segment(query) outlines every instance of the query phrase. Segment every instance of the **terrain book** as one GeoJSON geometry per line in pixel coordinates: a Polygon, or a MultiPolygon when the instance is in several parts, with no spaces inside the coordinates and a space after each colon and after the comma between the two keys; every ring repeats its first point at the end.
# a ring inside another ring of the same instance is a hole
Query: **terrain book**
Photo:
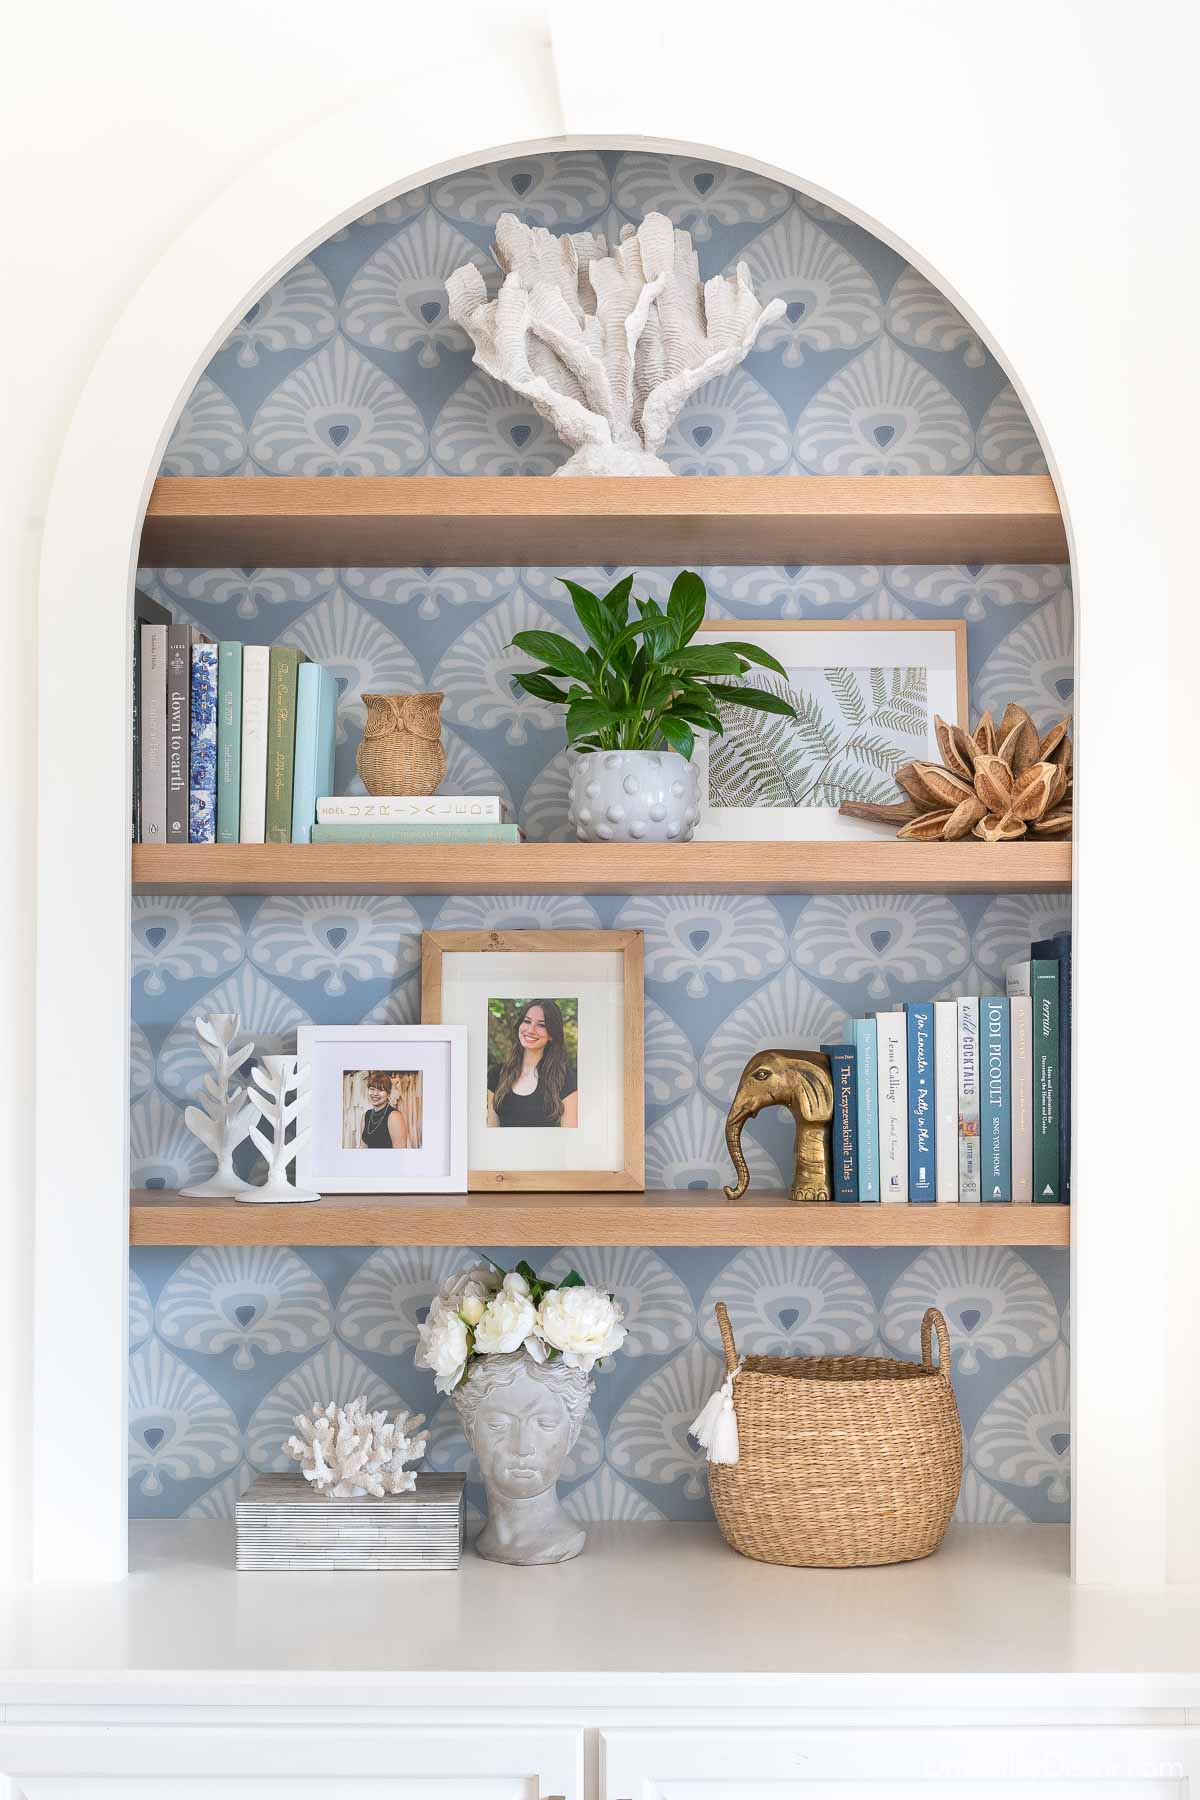
{"type": "Polygon", "coordinates": [[[218,647],[216,842],[239,843],[240,820],[243,646],[235,641],[221,641],[218,647]]]}
{"type": "Polygon", "coordinates": [[[1010,1127],[1010,1034],[1009,1001],[1006,997],[986,996],[980,999],[980,1116],[981,1138],[981,1195],[984,1202],[1010,1202],[1012,1197],[1010,1127]]]}
{"type": "Polygon", "coordinates": [[[267,647],[246,645],[243,652],[240,816],[239,821],[240,842],[262,844],[265,840],[265,818],[270,651],[267,647]]]}
{"type": "Polygon", "coordinates": [[[877,1025],[873,1017],[853,1021],[853,1036],[856,1055],[857,1138],[858,1160],[858,1198],[860,1203],[879,1203],[880,1197],[879,1117],[877,1053],[877,1025]]]}
{"type": "Polygon", "coordinates": [[[367,844],[382,845],[515,844],[521,841],[519,827],[508,824],[402,826],[376,825],[317,824],[312,827],[311,838],[312,843],[367,844]]]}
{"type": "Polygon", "coordinates": [[[1031,958],[1057,960],[1059,977],[1058,1016],[1059,1025],[1058,1048],[1059,1073],[1057,1107],[1059,1130],[1060,1198],[1069,1203],[1071,1196],[1071,1138],[1072,998],[1072,941],[1070,932],[1061,932],[1046,940],[1041,940],[1031,945],[1031,958]]]}
{"type": "Polygon", "coordinates": [[[218,650],[216,643],[194,643],[191,652],[191,680],[189,742],[189,794],[188,843],[208,844],[215,842],[216,828],[218,650]]]}
{"type": "Polygon", "coordinates": [[[935,1133],[936,1198],[938,1203],[957,1203],[959,1199],[958,1140],[958,1046],[957,1005],[955,1000],[934,1001],[935,1133]]]}
{"type": "Polygon", "coordinates": [[[149,623],[169,624],[171,615],[166,608],[139,590],[135,590],[132,660],[131,729],[132,804],[131,811],[132,842],[141,842],[141,679],[142,625],[149,623]]]}
{"type": "Polygon", "coordinates": [[[316,814],[317,797],[322,788],[332,786],[336,732],[337,682],[332,670],[310,661],[299,666],[297,682],[295,749],[292,797],[291,839],[296,843],[310,843],[316,814]]]}
{"type": "Polygon", "coordinates": [[[880,1199],[886,1203],[907,1203],[908,1196],[907,1022],[903,1012],[877,1013],[878,1130],[880,1163],[880,1199]]]}
{"type": "Polygon", "coordinates": [[[958,1189],[960,1202],[979,1203],[981,1198],[980,1114],[979,1107],[979,1001],[974,995],[957,999],[958,1051],[958,1189]]]}
{"type": "Polygon", "coordinates": [[[294,646],[276,645],[270,649],[269,670],[265,823],[265,841],[269,843],[289,843],[291,839],[297,684],[299,666],[304,653],[294,646]]]}
{"type": "Polygon", "coordinates": [[[1014,994],[1009,996],[1010,1022],[1011,1127],[1012,1197],[1014,1205],[1031,1203],[1033,1195],[1033,1108],[1032,1001],[1028,995],[1014,994]]]}
{"type": "Polygon", "coordinates": [[[1006,979],[1009,994],[1030,996],[1032,1003],[1033,1092],[1032,1146],[1033,1200],[1046,1203],[1060,1200],[1059,1081],[1058,1060],[1059,1042],[1059,965],[1056,960],[1035,958],[1009,966],[1006,979]]]}
{"type": "Polygon", "coordinates": [[[820,1050],[830,1058],[833,1089],[833,1110],[831,1126],[831,1157],[834,1197],[838,1203],[858,1203],[856,1057],[854,1044],[822,1044],[820,1050]]]}
{"type": "Polygon", "coordinates": [[[932,1002],[906,1002],[908,1085],[908,1172],[909,1200],[913,1203],[933,1203],[936,1198],[934,1026],[932,1002]]]}
{"type": "Polygon", "coordinates": [[[501,823],[511,819],[510,808],[497,796],[462,796],[440,794],[429,796],[320,795],[316,804],[316,822],[322,824],[351,823],[394,824],[501,823]]]}
{"type": "Polygon", "coordinates": [[[166,782],[166,677],[168,625],[160,623],[141,624],[140,691],[140,752],[141,842],[161,845],[167,839],[166,782]]]}

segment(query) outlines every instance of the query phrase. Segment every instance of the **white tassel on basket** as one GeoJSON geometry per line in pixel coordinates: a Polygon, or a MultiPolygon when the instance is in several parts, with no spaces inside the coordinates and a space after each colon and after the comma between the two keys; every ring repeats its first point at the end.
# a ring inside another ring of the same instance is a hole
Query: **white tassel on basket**
{"type": "Polygon", "coordinates": [[[739,1460],[740,1449],[737,1422],[733,1402],[733,1383],[742,1370],[744,1358],[740,1358],[734,1369],[727,1374],[720,1388],[712,1394],[691,1426],[689,1434],[705,1449],[708,1461],[715,1464],[736,1465],[739,1460]]]}

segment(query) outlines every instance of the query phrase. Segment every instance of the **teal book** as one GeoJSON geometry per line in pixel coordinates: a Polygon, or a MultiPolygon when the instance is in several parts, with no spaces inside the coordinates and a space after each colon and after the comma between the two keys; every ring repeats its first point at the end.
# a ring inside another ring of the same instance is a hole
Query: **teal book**
{"type": "Polygon", "coordinates": [[[1009,1000],[1005,997],[985,996],[980,998],[980,1083],[981,1198],[984,1203],[1012,1202],[1010,1022],[1009,1000]]]}
{"type": "Polygon", "coordinates": [[[829,1057],[834,1097],[831,1131],[831,1158],[835,1201],[839,1203],[858,1203],[856,1051],[852,1044],[822,1044],[821,1052],[829,1057]]]}
{"type": "Polygon", "coordinates": [[[217,775],[216,806],[216,841],[220,843],[236,843],[240,841],[242,678],[243,645],[239,642],[222,640],[218,646],[217,775]]]}
{"type": "Polygon", "coordinates": [[[858,1173],[858,1195],[860,1203],[877,1203],[881,1200],[878,1099],[878,1061],[876,1020],[859,1018],[853,1022],[853,1034],[856,1053],[858,1173]]]}
{"type": "Polygon", "coordinates": [[[309,662],[301,664],[298,672],[291,833],[292,843],[309,843],[312,838],[318,797],[328,794],[333,784],[337,694],[337,681],[331,669],[309,662]]]}
{"type": "Polygon", "coordinates": [[[515,844],[520,842],[519,828],[514,824],[425,826],[349,825],[318,825],[312,826],[311,839],[313,843],[340,844],[365,844],[403,846],[462,844],[515,844]]]}
{"type": "Polygon", "coordinates": [[[937,1196],[935,1132],[935,1055],[933,1002],[907,1002],[904,1008],[907,1024],[909,1123],[908,1150],[909,1198],[911,1203],[934,1203],[937,1196]]]}
{"type": "Polygon", "coordinates": [[[1041,940],[1031,945],[1031,957],[1058,962],[1058,1078],[1056,1095],[1059,1133],[1059,1170],[1060,1200],[1069,1204],[1071,1195],[1071,1021],[1072,1017],[1071,992],[1071,932],[1062,932],[1047,940],[1041,940]]]}

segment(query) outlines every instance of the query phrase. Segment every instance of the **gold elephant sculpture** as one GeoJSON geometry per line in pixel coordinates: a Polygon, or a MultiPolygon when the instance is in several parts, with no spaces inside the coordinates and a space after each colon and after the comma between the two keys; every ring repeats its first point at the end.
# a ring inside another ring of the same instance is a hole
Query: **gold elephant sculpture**
{"type": "Polygon", "coordinates": [[[725,1130],[726,1143],[737,1175],[737,1185],[723,1188],[727,1200],[740,1200],[749,1185],[749,1170],[740,1144],[744,1122],[768,1106],[783,1105],[792,1113],[796,1128],[795,1159],[790,1201],[794,1203],[826,1203],[832,1200],[830,1136],[834,1094],[828,1055],[800,1050],[772,1049],[759,1052],[744,1067],[728,1114],[725,1130]]]}

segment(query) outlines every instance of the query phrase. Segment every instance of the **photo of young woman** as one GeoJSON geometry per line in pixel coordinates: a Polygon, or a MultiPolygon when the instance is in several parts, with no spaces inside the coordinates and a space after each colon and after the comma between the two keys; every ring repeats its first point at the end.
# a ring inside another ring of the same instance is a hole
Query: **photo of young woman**
{"type": "Polygon", "coordinates": [[[488,1126],[577,1128],[578,1124],[578,1001],[573,999],[537,999],[526,1002],[494,999],[488,1002],[488,1073],[487,1120],[488,1126]]]}
{"type": "Polygon", "coordinates": [[[422,1139],[421,1075],[417,1071],[349,1070],[343,1075],[343,1149],[395,1150],[420,1148],[422,1139]]]}

